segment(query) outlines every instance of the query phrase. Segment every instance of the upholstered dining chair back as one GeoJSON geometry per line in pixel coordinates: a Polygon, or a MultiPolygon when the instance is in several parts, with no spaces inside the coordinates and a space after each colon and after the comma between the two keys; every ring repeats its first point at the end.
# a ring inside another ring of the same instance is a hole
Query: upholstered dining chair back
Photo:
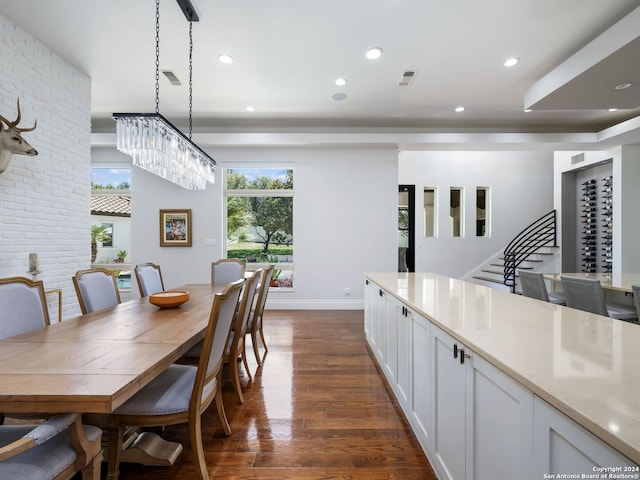
{"type": "Polygon", "coordinates": [[[145,297],[154,293],[164,291],[164,286],[160,266],[153,263],[143,263],[135,266],[134,270],[136,279],[141,297],[145,297]]]}
{"type": "Polygon", "coordinates": [[[530,272],[522,270],[518,270],[518,276],[523,295],[532,298],[543,301],[561,305],[567,304],[564,295],[556,293],[549,293],[546,286],[543,275],[542,273],[530,272]]]}
{"type": "Polygon", "coordinates": [[[575,278],[562,276],[561,279],[563,289],[567,302],[567,306],[573,308],[605,316],[609,316],[606,305],[604,293],[599,280],[593,279],[575,278]]]}
{"type": "Polygon", "coordinates": [[[35,281],[22,277],[10,277],[0,279],[0,305],[4,306],[0,310],[0,338],[5,338],[20,334],[49,324],[50,320],[42,281],[35,281]]]}
{"type": "Polygon", "coordinates": [[[263,325],[262,321],[270,284],[273,275],[274,265],[272,264],[264,268],[253,309],[250,314],[246,333],[251,335],[253,348],[255,357],[258,364],[262,365],[262,359],[259,352],[259,337],[262,342],[265,352],[268,351],[263,330],[263,325]]]}
{"type": "Polygon", "coordinates": [[[121,302],[115,273],[105,269],[96,268],[78,271],[72,278],[82,313],[85,314],[115,306],[121,302]]]}
{"type": "Polygon", "coordinates": [[[245,343],[245,336],[247,332],[248,322],[260,278],[263,272],[261,268],[246,276],[246,282],[243,288],[234,324],[230,333],[224,358],[225,363],[229,363],[233,384],[240,403],[244,403],[244,399],[240,382],[238,363],[237,359],[241,356],[246,372],[250,379],[252,378],[249,368],[246,356],[245,343]]]}
{"type": "Polygon", "coordinates": [[[211,268],[211,283],[217,283],[224,284],[233,282],[243,278],[246,270],[246,262],[239,259],[220,259],[212,263],[211,268]]]}
{"type": "Polygon", "coordinates": [[[632,289],[633,301],[636,311],[638,317],[640,320],[640,285],[632,285],[632,289]]]}
{"type": "Polygon", "coordinates": [[[102,457],[102,448],[101,443],[102,431],[99,427],[82,425],[80,414],[59,414],[38,425],[0,425],[0,479],[42,479],[67,480],[73,478],[77,472],[82,472],[82,479],[100,479],[100,468],[102,457]]]}

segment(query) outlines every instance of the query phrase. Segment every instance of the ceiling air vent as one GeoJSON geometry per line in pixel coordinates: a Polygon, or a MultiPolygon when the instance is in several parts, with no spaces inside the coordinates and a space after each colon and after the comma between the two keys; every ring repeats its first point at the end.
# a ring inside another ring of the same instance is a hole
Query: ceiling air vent
{"type": "Polygon", "coordinates": [[[406,87],[410,85],[410,84],[414,78],[417,72],[413,71],[404,71],[402,75],[401,79],[398,84],[400,86],[406,87]]]}
{"type": "Polygon", "coordinates": [[[182,84],[181,83],[175,74],[171,71],[164,70],[162,72],[173,86],[179,86],[182,84]]]}

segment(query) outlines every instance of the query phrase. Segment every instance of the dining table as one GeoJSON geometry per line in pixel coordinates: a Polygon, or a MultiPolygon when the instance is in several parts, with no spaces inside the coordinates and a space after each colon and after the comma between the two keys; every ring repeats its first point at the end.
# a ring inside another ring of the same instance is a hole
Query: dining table
{"type": "Polygon", "coordinates": [[[204,338],[214,294],[223,290],[224,284],[190,284],[176,288],[189,291],[189,300],[177,308],[160,308],[150,303],[148,297],[132,300],[113,307],[56,323],[12,337],[0,340],[0,413],[108,413],[112,412],[134,395],[158,375],[204,338]]]}

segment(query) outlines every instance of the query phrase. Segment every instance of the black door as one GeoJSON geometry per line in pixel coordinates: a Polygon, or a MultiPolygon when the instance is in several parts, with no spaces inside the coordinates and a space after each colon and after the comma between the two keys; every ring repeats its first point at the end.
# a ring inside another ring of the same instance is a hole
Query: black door
{"type": "Polygon", "coordinates": [[[414,185],[399,185],[398,208],[398,271],[401,272],[405,271],[414,272],[415,270],[415,187],[414,185]]]}

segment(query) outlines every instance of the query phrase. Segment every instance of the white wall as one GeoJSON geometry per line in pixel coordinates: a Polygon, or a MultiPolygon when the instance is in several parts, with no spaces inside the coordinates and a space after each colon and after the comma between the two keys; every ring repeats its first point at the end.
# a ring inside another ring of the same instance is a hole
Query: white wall
{"type": "Polygon", "coordinates": [[[457,277],[462,276],[506,246],[513,237],[533,221],[553,209],[553,155],[549,152],[506,152],[502,151],[480,152],[427,151],[421,152],[402,152],[399,156],[399,183],[416,185],[416,271],[427,271],[457,277]],[[449,211],[449,187],[462,187],[464,191],[464,238],[450,238],[448,227],[449,211]],[[475,237],[475,197],[476,187],[488,187],[490,191],[490,237],[475,237]],[[436,188],[438,233],[436,238],[424,238],[423,192],[425,187],[436,188]]]}
{"type": "MultiPolygon", "coordinates": [[[[270,291],[267,308],[345,309],[363,308],[363,273],[369,271],[393,271],[396,267],[397,150],[390,148],[283,148],[208,149],[220,166],[241,163],[286,163],[294,166],[294,289],[290,291],[270,291]],[[345,287],[351,291],[347,296],[344,292],[345,287]]],[[[210,262],[221,257],[223,252],[222,185],[220,167],[217,182],[201,192],[188,191],[134,167],[132,174],[132,237],[131,264],[149,261],[161,264],[165,286],[171,288],[185,283],[210,281],[210,262]],[[193,246],[189,248],[159,246],[159,209],[192,208],[193,246]],[[216,246],[205,246],[205,239],[215,239],[216,246]]]]}
{"type": "MultiPolygon", "coordinates": [[[[0,92],[0,114],[9,119],[16,118],[16,98],[20,97],[22,116],[21,126],[31,127],[35,118],[38,122],[36,130],[24,133],[24,137],[40,154],[34,157],[14,156],[7,170],[0,175],[0,276],[26,276],[29,252],[38,253],[42,272],[38,278],[44,281],[46,289],[63,288],[63,317],[67,318],[80,313],[71,278],[76,270],[89,267],[90,257],[90,120],[90,80],[62,58],[0,14],[0,70],[2,74],[2,88],[0,92]]],[[[56,296],[52,296],[49,308],[54,322],[57,310],[56,296]]]]}

